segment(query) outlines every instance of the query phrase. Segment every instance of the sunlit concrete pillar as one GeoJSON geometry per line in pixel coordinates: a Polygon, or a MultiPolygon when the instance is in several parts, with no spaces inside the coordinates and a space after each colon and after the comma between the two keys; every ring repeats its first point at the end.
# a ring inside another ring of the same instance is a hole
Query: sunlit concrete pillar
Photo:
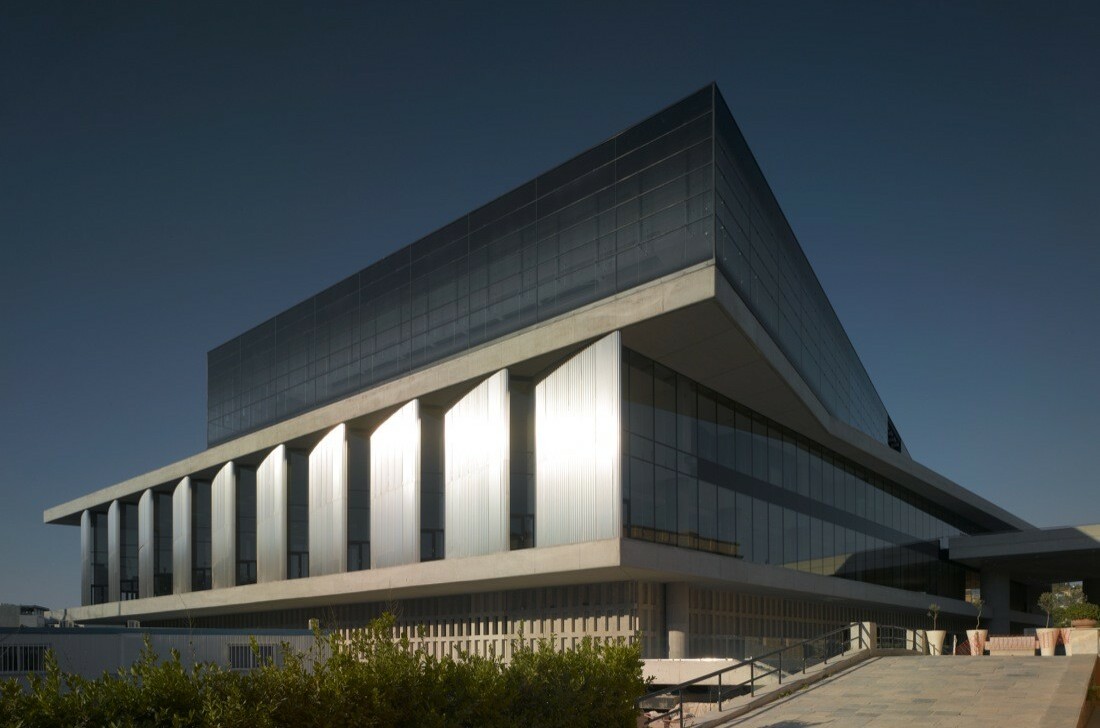
{"type": "Polygon", "coordinates": [[[115,500],[111,502],[108,509],[107,528],[108,534],[107,539],[108,561],[108,602],[119,602],[121,597],[121,509],[119,501],[115,500]]]}
{"type": "Polygon", "coordinates": [[[690,589],[688,584],[683,582],[665,584],[665,598],[666,622],[668,633],[668,659],[685,659],[689,658],[690,626],[690,589]]]}
{"type": "Polygon", "coordinates": [[[173,593],[178,594],[189,593],[192,589],[192,543],[193,535],[192,512],[192,490],[190,477],[185,477],[175,487],[172,498],[173,524],[172,556],[173,562],[173,593]]]}
{"type": "Polygon", "coordinates": [[[211,531],[212,553],[212,585],[214,589],[232,587],[236,582],[236,480],[234,463],[230,460],[216,475],[211,486],[211,531]]]}
{"type": "Polygon", "coordinates": [[[309,456],[309,535],[310,575],[318,575],[347,572],[347,499],[348,495],[346,425],[340,424],[327,433],[311,452],[309,456]]]}
{"type": "Polygon", "coordinates": [[[544,546],[585,542],[619,537],[621,533],[621,352],[619,332],[614,332],[576,354],[535,386],[536,478],[536,546],[544,546]]]}
{"type": "Polygon", "coordinates": [[[145,490],[140,496],[138,504],[138,586],[140,599],[154,596],[154,570],[155,530],[154,497],[152,490],[145,490]]]}
{"type": "Polygon", "coordinates": [[[444,416],[445,484],[445,526],[447,559],[508,551],[510,546],[510,503],[509,382],[507,370],[502,370],[482,382],[456,403],[444,416]]]}
{"type": "Polygon", "coordinates": [[[420,424],[419,401],[413,400],[399,409],[377,428],[370,437],[370,504],[371,569],[420,562],[420,424]]]}
{"type": "Polygon", "coordinates": [[[280,444],[266,457],[257,470],[257,581],[261,583],[287,579],[288,530],[288,475],[286,446],[280,444]]]}
{"type": "Polygon", "coordinates": [[[91,589],[93,573],[93,560],[94,540],[92,515],[90,511],[84,510],[81,515],[80,527],[81,563],[81,590],[80,605],[85,606],[91,604],[91,589]]]}
{"type": "Polygon", "coordinates": [[[980,578],[981,596],[987,607],[988,622],[982,626],[986,628],[993,634],[1005,635],[1009,634],[1010,628],[1009,612],[1010,608],[1010,582],[1008,572],[1002,570],[987,568],[982,568],[980,578]]]}

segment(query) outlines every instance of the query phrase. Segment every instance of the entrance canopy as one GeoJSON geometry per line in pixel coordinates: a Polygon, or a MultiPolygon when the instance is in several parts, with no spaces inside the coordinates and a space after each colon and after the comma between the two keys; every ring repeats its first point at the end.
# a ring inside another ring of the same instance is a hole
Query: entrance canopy
{"type": "Polygon", "coordinates": [[[949,540],[949,553],[952,560],[986,571],[993,570],[1007,572],[1015,580],[1051,583],[1100,579],[1100,524],[1069,527],[1061,527],[982,535],[954,537],[949,540]]]}

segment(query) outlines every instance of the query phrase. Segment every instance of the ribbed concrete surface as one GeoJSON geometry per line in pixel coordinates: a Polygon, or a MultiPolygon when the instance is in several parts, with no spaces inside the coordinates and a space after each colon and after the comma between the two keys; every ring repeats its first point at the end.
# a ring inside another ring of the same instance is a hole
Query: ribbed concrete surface
{"type": "Polygon", "coordinates": [[[813,726],[870,726],[916,728],[959,726],[1011,726],[1015,728],[1076,728],[1097,656],[1055,657],[906,657],[875,657],[843,673],[781,699],[754,712],[720,725],[741,728],[809,728],[813,726]]]}

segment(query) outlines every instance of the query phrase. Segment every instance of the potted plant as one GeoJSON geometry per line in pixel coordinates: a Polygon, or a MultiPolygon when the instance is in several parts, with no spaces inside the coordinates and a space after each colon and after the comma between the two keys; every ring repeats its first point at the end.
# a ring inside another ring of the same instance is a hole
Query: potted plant
{"type": "Polygon", "coordinates": [[[1038,605],[1046,614],[1046,628],[1036,628],[1036,633],[1039,643],[1041,656],[1054,656],[1061,630],[1057,628],[1050,628],[1051,616],[1057,607],[1056,595],[1052,592],[1044,592],[1039,596],[1038,605]]]}
{"type": "Polygon", "coordinates": [[[1065,618],[1069,620],[1071,624],[1074,628],[1095,628],[1100,617],[1100,607],[1087,601],[1069,605],[1065,609],[1065,618]]]}
{"type": "Polygon", "coordinates": [[[971,605],[977,610],[977,621],[975,629],[966,631],[971,651],[971,655],[978,656],[984,654],[985,644],[988,637],[988,630],[981,629],[980,622],[983,609],[985,605],[984,600],[979,597],[974,597],[971,601],[971,605]]]}
{"type": "Polygon", "coordinates": [[[930,655],[942,655],[942,649],[946,634],[946,630],[939,630],[937,627],[938,615],[941,608],[937,603],[931,603],[928,608],[928,616],[932,618],[933,622],[933,628],[927,632],[927,642],[930,655]]]}

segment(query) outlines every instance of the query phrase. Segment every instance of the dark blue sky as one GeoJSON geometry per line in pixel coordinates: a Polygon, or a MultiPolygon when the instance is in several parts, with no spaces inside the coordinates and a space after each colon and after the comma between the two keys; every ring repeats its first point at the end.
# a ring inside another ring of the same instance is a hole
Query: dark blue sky
{"type": "Polygon", "coordinates": [[[197,452],[205,446],[205,358],[207,350],[711,81],[717,81],[914,458],[1038,525],[1099,522],[1100,272],[1100,5],[990,2],[842,3],[574,3],[212,4],[7,3],[0,7],[0,356],[0,600],[70,607],[79,597],[79,529],[41,525],[42,509],[197,452]]]}

